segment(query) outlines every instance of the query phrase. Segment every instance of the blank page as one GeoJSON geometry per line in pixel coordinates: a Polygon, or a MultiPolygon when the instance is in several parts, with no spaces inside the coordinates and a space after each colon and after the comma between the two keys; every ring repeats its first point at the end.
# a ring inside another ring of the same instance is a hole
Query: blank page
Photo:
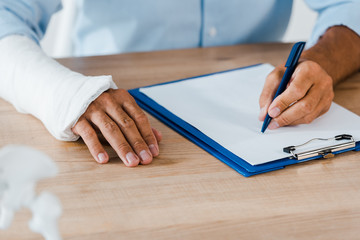
{"type": "Polygon", "coordinates": [[[327,138],[346,133],[352,135],[357,142],[360,138],[360,117],[333,102],[329,111],[309,124],[285,127],[274,130],[267,129],[265,133],[261,133],[262,122],[258,121],[259,109],[258,102],[266,77],[274,68],[269,63],[256,66],[203,76],[166,84],[141,88],[141,92],[218,143],[222,146],[252,165],[256,165],[291,156],[283,152],[283,148],[292,145],[298,145],[316,137],[327,138]]]}

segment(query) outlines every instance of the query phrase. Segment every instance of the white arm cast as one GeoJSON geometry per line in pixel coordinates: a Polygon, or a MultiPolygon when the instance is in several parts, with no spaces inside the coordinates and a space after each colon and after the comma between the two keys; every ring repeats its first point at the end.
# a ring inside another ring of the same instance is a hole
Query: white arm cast
{"type": "Polygon", "coordinates": [[[23,113],[29,113],[40,119],[52,135],[59,140],[72,141],[79,139],[71,130],[79,118],[86,110],[90,103],[94,100],[102,93],[110,88],[116,89],[117,88],[111,76],[100,76],[90,77],[74,72],[63,66],[51,58],[47,56],[35,42],[27,37],[18,35],[11,35],[0,40],[0,96],[14,105],[17,110],[23,113]]]}

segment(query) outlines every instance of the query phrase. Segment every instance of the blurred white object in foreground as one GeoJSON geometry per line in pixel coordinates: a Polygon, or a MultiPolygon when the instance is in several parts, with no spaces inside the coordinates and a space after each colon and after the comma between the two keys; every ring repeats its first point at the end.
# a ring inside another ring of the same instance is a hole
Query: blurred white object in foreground
{"type": "Polygon", "coordinates": [[[62,212],[61,204],[58,198],[54,195],[48,192],[42,192],[37,196],[35,192],[36,182],[45,178],[54,177],[58,172],[55,164],[50,157],[39,151],[29,147],[18,145],[9,145],[0,149],[0,229],[5,229],[10,226],[15,212],[22,207],[28,208],[32,211],[33,217],[29,222],[29,226],[32,231],[42,234],[46,240],[57,240],[61,239],[58,229],[57,219],[61,216],[62,212]]]}

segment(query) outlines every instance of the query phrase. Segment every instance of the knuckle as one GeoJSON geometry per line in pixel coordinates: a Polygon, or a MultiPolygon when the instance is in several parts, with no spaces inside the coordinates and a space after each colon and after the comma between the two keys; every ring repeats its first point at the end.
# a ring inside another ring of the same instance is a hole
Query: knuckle
{"type": "Polygon", "coordinates": [[[313,63],[315,62],[309,61],[305,61],[301,66],[301,70],[302,74],[306,74],[307,75],[311,74],[312,72],[316,70],[316,68],[315,70],[317,64],[313,63]]]}
{"type": "Polygon", "coordinates": [[[306,114],[308,114],[312,112],[313,110],[313,104],[307,101],[305,102],[306,101],[302,102],[300,106],[303,113],[304,112],[306,114]]]}
{"type": "Polygon", "coordinates": [[[119,105],[117,103],[114,107],[114,111],[117,113],[122,113],[123,112],[123,108],[119,105]]]}
{"type": "Polygon", "coordinates": [[[131,118],[127,117],[123,117],[120,121],[120,126],[125,129],[129,129],[134,127],[135,123],[134,122],[131,118]]]}
{"type": "Polygon", "coordinates": [[[133,98],[133,97],[129,95],[128,97],[125,97],[122,103],[123,106],[128,109],[137,109],[138,107],[137,103],[136,102],[133,98]]]}
{"type": "Polygon", "coordinates": [[[142,138],[144,138],[146,142],[156,142],[156,138],[152,131],[150,130],[151,131],[142,138]]]}
{"type": "Polygon", "coordinates": [[[125,101],[124,100],[122,104],[124,108],[128,109],[132,109],[132,107],[134,103],[132,101],[126,100],[125,101]]]}
{"type": "Polygon", "coordinates": [[[291,122],[289,118],[285,116],[278,116],[280,117],[276,118],[276,122],[280,125],[278,126],[286,126],[290,124],[291,122]]]}
{"type": "Polygon", "coordinates": [[[288,105],[287,101],[283,98],[279,98],[277,103],[280,107],[281,110],[283,110],[287,108],[288,106],[288,105]]]}
{"type": "Polygon", "coordinates": [[[291,85],[291,90],[290,94],[296,98],[298,99],[302,98],[305,94],[305,89],[294,82],[291,85]]]}
{"type": "Polygon", "coordinates": [[[116,145],[116,148],[120,151],[125,153],[125,154],[130,151],[130,148],[129,144],[125,141],[121,142],[116,145]]]}
{"type": "Polygon", "coordinates": [[[132,144],[132,146],[136,149],[143,149],[145,144],[143,140],[141,139],[136,139],[132,144]]]}
{"type": "Polygon", "coordinates": [[[147,147],[145,148],[149,148],[148,146],[151,144],[155,144],[155,145],[157,144],[157,140],[156,140],[155,136],[147,135],[143,137],[145,146],[147,147]]]}
{"type": "Polygon", "coordinates": [[[103,126],[106,131],[111,132],[115,131],[117,127],[116,123],[112,121],[107,121],[109,122],[104,122],[104,125],[103,126]]]}
{"type": "Polygon", "coordinates": [[[140,112],[137,114],[136,114],[135,118],[138,123],[143,124],[147,123],[148,121],[148,119],[145,113],[141,111],[142,112],[140,112]]]}
{"type": "Polygon", "coordinates": [[[97,105],[104,105],[113,104],[115,102],[111,92],[105,91],[107,92],[102,93],[99,98],[94,102],[97,103],[99,104],[97,105]]]}

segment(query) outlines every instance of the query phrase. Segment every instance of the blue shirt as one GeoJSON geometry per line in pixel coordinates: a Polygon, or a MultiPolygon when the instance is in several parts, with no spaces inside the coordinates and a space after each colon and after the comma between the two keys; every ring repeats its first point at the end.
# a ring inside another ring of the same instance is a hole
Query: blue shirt
{"type": "MultiPolygon", "coordinates": [[[[292,4],[291,0],[197,0],[77,0],[77,6],[78,12],[74,26],[73,39],[74,53],[79,56],[120,53],[124,52],[145,51],[184,48],[203,47],[247,43],[280,41],[286,29],[291,12],[292,4]]],[[[13,34],[19,34],[28,36],[38,42],[43,37],[51,15],[61,9],[61,0],[0,0],[0,38],[13,34]]],[[[319,13],[318,19],[312,35],[308,42],[308,46],[313,45],[322,34],[330,27],[334,25],[345,25],[360,35],[360,0],[307,0],[307,5],[319,13]]]]}

